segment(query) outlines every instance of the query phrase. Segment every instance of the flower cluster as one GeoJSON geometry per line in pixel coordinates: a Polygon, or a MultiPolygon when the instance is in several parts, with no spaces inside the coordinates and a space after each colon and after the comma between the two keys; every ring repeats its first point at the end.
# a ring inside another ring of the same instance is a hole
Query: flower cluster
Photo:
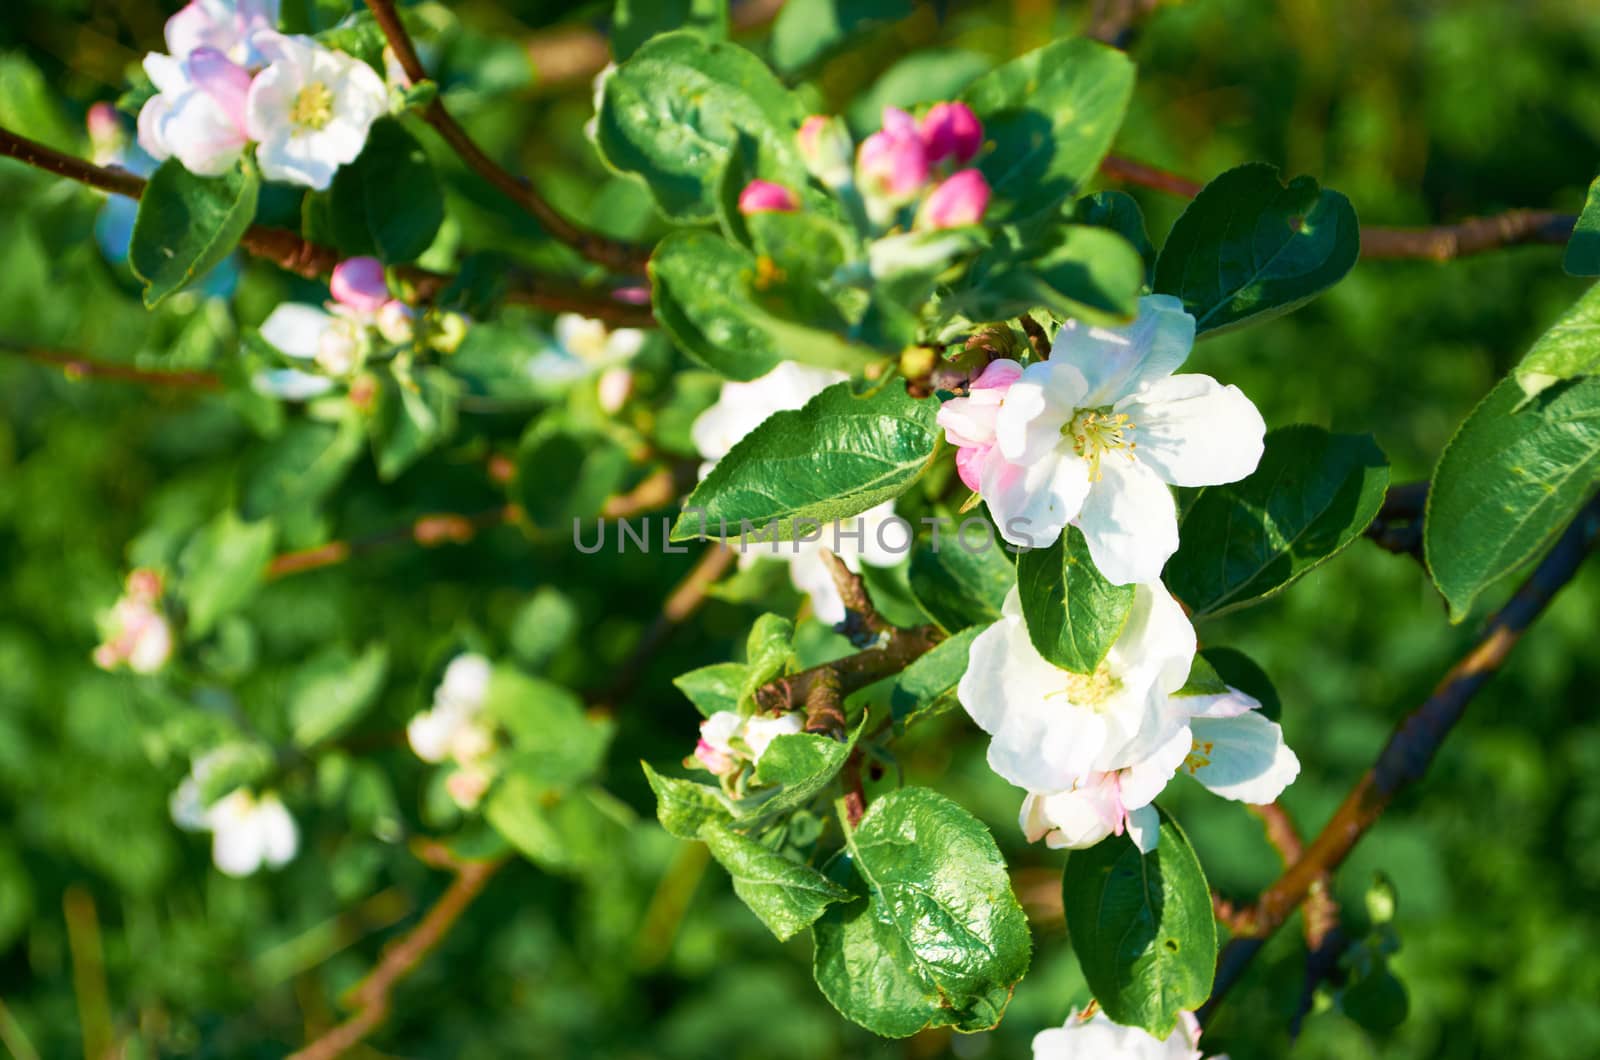
{"type": "MultiPolygon", "coordinates": [[[[896,519],[892,500],[869,509],[853,519],[835,523],[811,540],[761,543],[739,540],[740,567],[748,567],[763,556],[787,560],[794,588],[809,595],[816,618],[827,625],[844,621],[847,612],[822,553],[824,548],[834,551],[850,570],[858,572],[862,561],[878,566],[893,566],[905,552],[906,541],[889,539],[891,535],[905,536],[905,524],[896,519]]],[[[703,479],[724,455],[775,412],[799,409],[821,391],[849,377],[844,373],[786,361],[754,381],[722,383],[718,401],[702,413],[691,426],[691,437],[704,461],[699,472],[703,479]]]]}
{"type": "Polygon", "coordinates": [[[779,736],[802,733],[804,726],[804,713],[797,711],[774,716],[760,714],[746,717],[731,711],[718,711],[701,723],[699,740],[691,758],[685,761],[686,766],[699,766],[714,774],[726,786],[736,789],[741,785],[746,766],[755,767],[773,740],[779,736]]]}
{"type": "MultiPolygon", "coordinates": [[[[1033,1040],[1033,1060],[1201,1060],[1202,1052],[1199,1047],[1200,1027],[1193,1013],[1182,1013],[1180,1023],[1166,1039],[1158,1039],[1142,1029],[1117,1024],[1100,1012],[1072,1014],[1062,1027],[1041,1031],[1033,1040]]],[[[1227,1056],[1217,1056],[1211,1060],[1227,1060],[1227,1056]]]]}
{"type": "Polygon", "coordinates": [[[1271,802],[1298,773],[1298,761],[1256,700],[1235,689],[1187,687],[1196,654],[1196,635],[1181,607],[1158,579],[1177,544],[1176,508],[1168,484],[1195,486],[1234,481],[1253,471],[1263,451],[1264,422],[1245,395],[1204,375],[1173,375],[1190,352],[1196,324],[1174,298],[1145,297],[1135,323],[1122,329],[1089,328],[1070,321],[1059,329],[1050,358],[1024,367],[1011,359],[992,362],[974,379],[968,395],[945,402],[938,417],[957,453],[959,475],[989,506],[1006,541],[1029,548],[1050,545],[1072,524],[1080,528],[1095,566],[1110,583],[1135,586],[1130,616],[1102,663],[1089,675],[1062,670],[1042,657],[1029,637],[1016,588],[1006,598],[1001,619],[976,638],[957,694],[970,715],[992,737],[987,758],[997,773],[1027,791],[1020,824],[1030,840],[1077,849],[1126,832],[1145,851],[1156,845],[1159,819],[1151,803],[1173,777],[1184,771],[1218,795],[1243,802],[1271,802]]]}
{"type": "Polygon", "coordinates": [[[219,870],[230,876],[247,877],[264,866],[278,868],[292,860],[297,852],[299,839],[297,826],[279,797],[270,791],[258,795],[242,786],[207,804],[202,793],[203,785],[227,755],[225,748],[194,760],[190,773],[171,796],[168,809],[176,825],[189,831],[211,831],[213,838],[213,861],[219,870]]]}
{"type": "Polygon", "coordinates": [[[194,0],[168,21],[165,35],[169,53],[149,53],[142,64],[157,92],[143,105],[138,118],[138,144],[156,161],[175,156],[186,169],[199,176],[219,176],[233,167],[252,143],[256,144],[256,159],[265,178],[326,190],[338,168],[355,160],[364,146],[372,123],[389,111],[389,93],[383,79],[368,65],[351,56],[325,47],[308,37],[277,33],[278,0],[194,0]]]}
{"type": "Polygon", "coordinates": [[[94,649],[93,662],[102,669],[113,670],[123,666],[138,674],[152,674],[162,669],[170,659],[173,648],[173,637],[170,624],[161,607],[164,585],[162,575],[153,569],[134,569],[127,578],[123,595],[117,600],[103,621],[104,640],[94,649]]]}
{"type": "Polygon", "coordinates": [[[561,313],[554,321],[554,344],[538,353],[528,362],[527,371],[540,386],[565,387],[598,374],[597,388],[600,406],[610,415],[618,412],[633,392],[634,378],[629,365],[646,342],[646,333],[640,329],[626,328],[610,329],[604,322],[574,313],[561,313]]]}
{"type": "Polygon", "coordinates": [[[432,708],[415,715],[407,726],[408,742],[419,758],[430,763],[452,762],[455,768],[445,780],[447,793],[463,809],[474,809],[487,791],[495,775],[491,760],[495,747],[494,729],[483,713],[492,675],[492,665],[485,656],[469,653],[456,656],[448,665],[434,696],[432,708]]]}
{"type": "MultiPolygon", "coordinates": [[[[964,167],[975,159],[983,144],[982,124],[967,104],[942,101],[931,106],[919,120],[900,108],[885,108],[881,130],[868,136],[854,152],[851,138],[840,119],[814,114],[803,123],[797,135],[798,149],[810,173],[826,188],[848,199],[858,196],[871,223],[880,230],[892,228],[910,218],[912,229],[927,231],[975,225],[982,219],[990,199],[990,187],[979,169],[964,167]]],[[[740,194],[739,207],[743,213],[798,210],[801,200],[794,190],[766,180],[754,180],[740,194]]]]}

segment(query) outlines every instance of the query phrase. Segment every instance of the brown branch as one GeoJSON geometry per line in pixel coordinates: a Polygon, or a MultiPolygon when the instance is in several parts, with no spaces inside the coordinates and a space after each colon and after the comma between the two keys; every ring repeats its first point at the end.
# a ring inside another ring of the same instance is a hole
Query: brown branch
{"type": "Polygon", "coordinates": [[[1083,35],[1118,48],[1126,49],[1137,22],[1152,13],[1161,0],[1096,0],[1083,35]]]}
{"type": "MultiPolygon", "coordinates": [[[[506,301],[557,311],[573,311],[620,326],[654,327],[654,321],[648,307],[627,303],[605,293],[588,290],[570,281],[523,274],[506,294],[506,301]]],[[[44,171],[108,193],[139,199],[147,185],[144,179],[117,168],[102,167],[68,155],[0,127],[0,156],[7,156],[44,171]]],[[[307,279],[325,278],[342,259],[335,249],[313,243],[290,231],[253,224],[242,236],[239,244],[249,253],[307,279]]],[[[408,266],[396,270],[401,280],[411,288],[417,301],[432,301],[454,281],[452,276],[408,266]]]]}
{"type": "Polygon", "coordinates": [[[521,510],[514,505],[504,505],[471,515],[447,513],[421,516],[402,526],[356,539],[332,541],[312,548],[281,554],[269,563],[265,577],[271,580],[337,565],[355,556],[363,555],[394,544],[414,543],[427,549],[444,544],[466,544],[482,530],[519,519],[521,510]]]}
{"type": "Polygon", "coordinates": [[[334,1060],[361,1042],[386,1020],[391,1010],[393,989],[434,950],[507,859],[506,855],[492,860],[459,860],[441,843],[427,841],[417,847],[418,856],[433,867],[449,869],[455,876],[445,891],[412,930],[385,950],[377,965],[350,993],[355,1012],[351,1017],[290,1056],[289,1060],[334,1060]]]}
{"type": "Polygon", "coordinates": [[[1469,652],[1450,669],[1429,698],[1397,726],[1373,767],[1358,781],[1334,815],[1301,856],[1259,899],[1221,954],[1213,994],[1200,1014],[1203,1022],[1242,975],[1263,943],[1345,858],[1403,789],[1421,779],[1452,727],[1459,721],[1471,699],[1496,673],[1530,625],[1574,575],[1600,536],[1600,497],[1588,503],[1546,557],[1512,597],[1487,623],[1469,652]]]}
{"type": "Polygon", "coordinates": [[[221,379],[214,372],[144,369],[132,365],[101,361],[76,353],[33,347],[6,339],[0,339],[0,351],[40,363],[60,367],[68,379],[75,381],[92,378],[170,388],[215,391],[222,390],[221,379]]]}
{"type": "MultiPolygon", "coordinates": [[[[1370,260],[1422,259],[1443,262],[1509,246],[1533,244],[1565,244],[1577,220],[1574,215],[1547,211],[1513,210],[1501,214],[1469,219],[1453,224],[1428,227],[1362,226],[1360,233],[1362,258],[1370,260]]],[[[1110,155],[1101,163],[1100,172],[1111,180],[1141,186],[1183,198],[1194,198],[1204,186],[1187,178],[1125,158],[1110,155]]]]}
{"type": "Polygon", "coordinates": [[[1423,557],[1423,517],[1429,485],[1426,481],[1391,486],[1377,515],[1363,533],[1380,547],[1393,553],[1410,555],[1421,561],[1423,557]]]}
{"type": "Polygon", "coordinates": [[[774,714],[803,708],[814,682],[826,671],[837,675],[841,694],[846,696],[901,671],[944,639],[944,634],[937,627],[925,626],[909,629],[894,628],[883,645],[777,679],[757,690],[753,697],[758,707],[774,714]]]}
{"type": "Polygon", "coordinates": [[[846,722],[837,672],[826,671],[817,675],[808,691],[805,702],[805,732],[821,735],[839,735],[844,731],[846,722]]]}
{"type": "Polygon", "coordinates": [[[1023,313],[1019,319],[1023,330],[1026,334],[1034,354],[1041,361],[1048,359],[1052,351],[1052,345],[1042,326],[1038,322],[1030,313],[1023,313]]]}
{"type": "MultiPolygon", "coordinates": [[[[1331,874],[1325,872],[1314,881],[1302,907],[1306,941],[1310,951],[1315,952],[1331,932],[1338,927],[1340,911],[1331,889],[1331,874]]],[[[1281,804],[1275,802],[1270,804],[1252,805],[1247,808],[1261,819],[1267,839],[1279,854],[1285,869],[1295,865],[1303,856],[1303,841],[1291,816],[1281,804]]]]}
{"type": "Polygon", "coordinates": [[[857,647],[866,647],[876,642],[882,634],[890,632],[893,628],[879,613],[871,600],[862,577],[854,572],[833,552],[823,548],[820,554],[829,571],[846,611],[846,619],[835,627],[857,647]]]}
{"type": "MultiPolygon", "coordinates": [[[[422,108],[421,116],[451,147],[467,165],[537,220],[550,236],[572,248],[587,259],[619,272],[642,272],[649,257],[649,250],[604,237],[580,227],[558,211],[527,181],[512,174],[488,157],[436,96],[422,108]]],[[[366,0],[366,4],[383,33],[408,79],[414,84],[423,82],[427,76],[408,33],[401,22],[393,0],[366,0]]]]}

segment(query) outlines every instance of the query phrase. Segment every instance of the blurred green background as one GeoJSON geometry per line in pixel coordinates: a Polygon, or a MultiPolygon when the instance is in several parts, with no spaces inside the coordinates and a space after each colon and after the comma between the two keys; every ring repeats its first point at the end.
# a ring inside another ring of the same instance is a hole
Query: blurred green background
{"type": "MultiPolygon", "coordinates": [[[[582,688],[603,685],[694,556],[574,557],[568,542],[498,529],[463,547],[391,549],[270,586],[248,613],[234,707],[265,735],[283,732],[282,693],[299,662],[329,646],[387,642],[394,664],[384,700],[340,763],[291,766],[284,792],[303,829],[301,856],[285,870],[236,882],[213,871],[205,839],[176,831],[165,809],[197,734],[219,724],[215,690],[170,691],[90,666],[96,621],[129,566],[224,507],[248,479],[273,415],[251,400],[82,380],[0,352],[0,1044],[61,1058],[109,1041],[125,1056],[279,1057],[340,1017],[337,997],[444,886],[394,839],[443,826],[426,812],[425,770],[394,735],[431,694],[423,675],[454,637],[478,636],[498,654],[582,688]]],[[[1086,998],[1053,894],[1064,854],[1024,846],[1014,820],[1019,794],[987,772],[975,730],[957,714],[901,749],[907,780],[937,785],[990,823],[1035,919],[1036,956],[1000,1029],[882,1043],[837,1017],[810,981],[808,943],[776,944],[701,851],[659,831],[637,760],[672,761],[691,749],[696,713],[667,683],[675,673],[732,656],[757,608],[721,599],[683,629],[624,704],[606,783],[638,816],[606,872],[560,880],[519,862],[502,873],[437,952],[398,991],[394,1013],[363,1055],[434,1057],[1014,1057],[1086,998]]],[[[1600,11],[1579,0],[1191,0],[1163,6],[1131,39],[1141,81],[1116,151],[1202,180],[1246,160],[1267,160],[1347,193],[1365,223],[1425,224],[1521,206],[1575,210],[1600,165],[1600,11]]],[[[1380,868],[1396,883],[1409,1020],[1380,1036],[1331,1011],[1312,1015],[1292,1052],[1285,1026],[1298,998],[1303,949],[1295,924],[1278,935],[1207,1035],[1208,1050],[1255,1058],[1600,1057],[1600,658],[1595,652],[1600,573],[1592,564],[1560,598],[1447,743],[1425,782],[1394,806],[1337,876],[1351,931],[1361,931],[1360,896],[1380,868]]],[[[1274,426],[1301,421],[1377,435],[1401,482],[1424,478],[1455,425],[1584,285],[1561,274],[1559,248],[1520,248],[1451,264],[1370,262],[1301,312],[1203,345],[1190,364],[1244,388],[1274,426]]],[[[1472,623],[1452,628],[1418,564],[1362,542],[1270,603],[1201,628],[1203,642],[1242,648],[1270,672],[1284,700],[1283,724],[1305,770],[1284,801],[1312,832],[1470,639],[1472,623]]],[[[259,264],[247,268],[234,308],[189,294],[148,315],[123,269],[106,264],[93,243],[95,195],[0,162],[0,340],[155,366],[218,367],[236,355],[238,332],[283,298],[317,291],[259,264]]],[[[604,5],[472,1],[425,8],[450,100],[490,149],[538,175],[564,206],[619,234],[649,234],[642,195],[602,173],[580,130],[592,107],[586,76],[541,86],[522,44],[548,26],[600,25],[604,5]]],[[[117,96],[126,66],[159,44],[165,6],[133,0],[9,0],[0,19],[0,124],[82,155],[87,104],[117,96]]],[[[1085,3],[951,3],[869,32],[805,73],[821,109],[863,112],[907,89],[946,97],[976,72],[1082,25],[1085,3]]],[[[481,470],[485,453],[513,447],[527,415],[466,416],[459,439],[386,487],[364,461],[332,501],[288,525],[290,547],[384,529],[424,511],[478,511],[503,499],[481,470]]],[[[1177,784],[1168,797],[1222,894],[1248,900],[1279,867],[1246,810],[1177,784]]],[[[559,264],[532,227],[455,168],[445,173],[461,242],[559,264]]],[[[1135,188],[1158,244],[1183,204],[1135,188]]],[[[658,349],[643,399],[664,393],[671,352],[658,349]]],[[[840,645],[813,628],[818,653],[840,645]]]]}

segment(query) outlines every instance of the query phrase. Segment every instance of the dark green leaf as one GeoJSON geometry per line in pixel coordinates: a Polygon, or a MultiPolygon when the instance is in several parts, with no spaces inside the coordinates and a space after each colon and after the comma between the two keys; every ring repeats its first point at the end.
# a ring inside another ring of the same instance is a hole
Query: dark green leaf
{"type": "Polygon", "coordinates": [[[256,519],[269,514],[307,510],[314,507],[339,484],[361,453],[363,437],[360,421],[354,417],[347,417],[334,424],[302,419],[290,423],[283,433],[267,445],[253,462],[244,482],[241,510],[245,518],[256,519]]]}
{"type": "Polygon", "coordinates": [[[833,781],[866,728],[868,718],[864,717],[845,741],[808,733],[780,735],[769,744],[756,767],[756,779],[763,784],[779,786],[777,791],[757,804],[740,806],[742,816],[750,816],[752,812],[762,817],[772,816],[804,808],[833,781]]]}
{"type": "Polygon", "coordinates": [[[987,627],[973,626],[953,635],[913,662],[894,679],[889,696],[890,705],[895,725],[899,731],[922,717],[941,711],[954,703],[954,692],[967,667],[971,643],[987,627]]]}
{"type": "Polygon", "coordinates": [[[1348,199],[1306,177],[1295,178],[1286,188],[1279,180],[1277,168],[1263,163],[1250,163],[1225,172],[1205,187],[1176,222],[1157,260],[1154,291],[1178,296],[1197,321],[1197,334],[1219,332],[1250,322],[1261,322],[1295,309],[1339,281],[1355,265],[1360,249],[1356,215],[1348,199]]]}
{"type": "Polygon", "coordinates": [[[373,124],[365,147],[356,161],[339,169],[331,186],[329,217],[338,246],[353,254],[372,254],[387,264],[410,262],[425,252],[434,240],[445,214],[442,188],[422,146],[397,119],[385,118],[373,124]]]}
{"type": "Polygon", "coordinates": [[[485,714],[510,733],[514,761],[523,774],[548,789],[567,789],[594,775],[601,766],[614,728],[610,719],[589,717],[579,696],[563,686],[502,666],[494,669],[484,707],[485,714]]]}
{"type": "Polygon", "coordinates": [[[1584,207],[1577,220],[1563,260],[1564,271],[1575,276],[1600,276],[1600,177],[1590,185],[1584,207]]]}
{"type": "Polygon", "coordinates": [[[737,444],[697,487],[673,529],[673,541],[701,537],[738,537],[742,521],[761,530],[776,521],[778,541],[792,540],[812,519],[822,525],[861,513],[906,491],[931,462],[939,441],[936,400],[910,398],[900,380],[891,380],[869,394],[855,395],[847,382],[828,387],[799,410],[775,413],[737,444]]]}
{"type": "Polygon", "coordinates": [[[874,802],[827,869],[830,876],[867,900],[831,909],[815,926],[814,974],[819,987],[841,1013],[879,1035],[903,1038],[931,1026],[951,1026],[967,1032],[996,1026],[1029,960],[1031,946],[1027,921],[1011,889],[1006,865],[987,829],[960,806],[927,788],[903,788],[874,802]]]}
{"type": "Polygon", "coordinates": [[[289,712],[295,743],[301,747],[310,747],[342,732],[355,722],[375,701],[387,674],[388,654],[384,646],[376,643],[356,658],[341,650],[311,661],[298,674],[295,690],[289,701],[289,712]]]}
{"type": "Polygon", "coordinates": [[[711,40],[724,40],[728,34],[728,0],[615,0],[610,37],[612,57],[617,62],[625,61],[653,36],[674,30],[693,30],[711,40]]]}
{"type": "Polygon", "coordinates": [[[1084,975],[1102,1009],[1114,1022],[1143,1028],[1158,1039],[1165,1039],[1177,1024],[1181,1012],[1199,1007],[1210,994],[1218,948],[1210,891],[1199,862],[1184,833],[1173,820],[1162,811],[1158,847],[1144,855],[1128,836],[1113,836],[1087,850],[1072,852],[1062,881],[1067,926],[1084,975]]]}
{"type": "Polygon", "coordinates": [[[1553,385],[1530,401],[1513,379],[1502,380],[1468,417],[1444,451],[1435,472],[1424,519],[1424,545],[1429,573],[1449,604],[1452,621],[1465,619],[1476,597],[1490,585],[1539,553],[1566,525],[1600,482],[1600,378],[1591,377],[1553,385]]]}
{"type": "Polygon", "coordinates": [[[598,789],[587,787],[565,793],[553,793],[534,777],[515,764],[496,784],[484,804],[484,816],[488,823],[524,856],[544,870],[557,873],[594,873],[615,872],[617,852],[625,837],[615,801],[598,789]]]}
{"type": "Polygon", "coordinates": [[[1204,660],[1222,682],[1254,698],[1261,703],[1261,715],[1276,722],[1281,718],[1282,703],[1277,690],[1264,670],[1244,653],[1230,647],[1209,647],[1201,650],[1199,658],[1204,660]]]}
{"type": "MultiPolygon", "coordinates": [[[[554,419],[537,419],[517,450],[518,473],[514,485],[515,498],[530,523],[537,528],[564,534],[571,533],[575,520],[585,524],[599,516],[607,499],[622,490],[630,467],[627,451],[610,438],[597,432],[570,428],[554,419]]],[[[618,537],[613,547],[622,548],[622,525],[612,525],[609,530],[618,537]]],[[[584,525],[584,532],[599,534],[600,530],[584,525]]],[[[646,534],[652,530],[648,522],[644,527],[646,534]]]]}
{"type": "Polygon", "coordinates": [[[699,839],[712,827],[732,820],[732,815],[725,798],[717,788],[685,779],[661,775],[647,764],[640,762],[656,798],[658,819],[666,831],[677,838],[689,840],[699,839]]]}
{"type": "Polygon", "coordinates": [[[1251,604],[1278,592],[1358,538],[1382,506],[1389,479],[1387,459],[1370,436],[1333,434],[1320,428],[1300,425],[1277,429],[1266,436],[1264,454],[1256,471],[1240,482],[1204,488],[1196,494],[1180,520],[1180,548],[1164,570],[1166,585],[1200,618],[1251,604]]]}
{"type": "Polygon", "coordinates": [[[273,553],[275,526],[270,520],[246,523],[230,510],[222,513],[193,537],[181,554],[179,592],[187,607],[187,632],[195,638],[204,637],[222,616],[244,605],[259,587],[273,553]]]}
{"type": "Polygon", "coordinates": [[[152,308],[210,271],[232,252],[254,218],[260,187],[259,172],[248,157],[227,174],[213,178],[200,178],[188,172],[176,158],[166,160],[152,175],[140,199],[129,251],[129,264],[136,275],[145,282],[144,304],[152,308]]]}
{"type": "Polygon", "coordinates": [[[714,664],[683,674],[673,679],[673,683],[695,706],[705,718],[719,711],[737,711],[747,669],[744,664],[730,662],[714,664]]]}
{"type": "Polygon", "coordinates": [[[1021,606],[1031,642],[1046,660],[1066,670],[1086,674],[1095,672],[1124,628],[1134,601],[1135,586],[1114,586],[1103,577],[1094,564],[1081,531],[1069,526],[1050,547],[1023,552],[1017,558],[1017,583],[1021,606]]]}
{"type": "Polygon", "coordinates": [[[937,540],[930,536],[919,536],[915,541],[909,566],[909,582],[918,602],[931,618],[947,631],[954,632],[976,624],[988,624],[999,618],[1004,600],[1016,580],[1016,567],[980,514],[966,521],[982,527],[983,535],[971,534],[964,538],[958,533],[941,532],[937,540]],[[967,547],[980,541],[984,544],[978,547],[967,547]]]}
{"type": "Polygon", "coordinates": [[[426,366],[416,370],[405,380],[385,374],[381,379],[376,411],[369,423],[369,432],[380,479],[390,482],[455,432],[460,383],[443,368],[426,366]]]}
{"type": "Polygon", "coordinates": [[[1056,228],[1046,246],[1011,247],[978,262],[966,283],[957,287],[954,301],[976,320],[999,320],[1017,316],[1036,308],[1045,308],[1057,315],[1110,325],[1127,322],[1134,315],[1145,278],[1145,263],[1136,248],[1115,231],[1088,225],[1067,225],[1056,228]]]}
{"type": "Polygon", "coordinates": [[[1524,393],[1531,397],[1562,380],[1595,374],[1600,368],[1600,283],[1592,287],[1537,340],[1515,369],[1515,375],[1524,393]]]}
{"type": "Polygon", "coordinates": [[[848,43],[851,37],[879,24],[908,17],[914,9],[911,0],[789,0],[781,9],[772,29],[771,48],[774,67],[787,74],[808,66],[848,43]]]}
{"type": "Polygon", "coordinates": [[[720,825],[710,824],[701,833],[712,854],[732,878],[734,891],[780,940],[785,940],[808,927],[833,904],[853,901],[853,895],[815,869],[788,858],[739,833],[720,825]]]}

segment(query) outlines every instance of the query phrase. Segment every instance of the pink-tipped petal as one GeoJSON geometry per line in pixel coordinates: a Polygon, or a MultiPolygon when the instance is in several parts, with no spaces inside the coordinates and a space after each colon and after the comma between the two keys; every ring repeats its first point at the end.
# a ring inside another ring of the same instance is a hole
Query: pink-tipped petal
{"type": "Polygon", "coordinates": [[[741,213],[747,215],[765,212],[792,212],[799,208],[799,197],[790,189],[782,185],[759,179],[750,182],[740,194],[738,206],[741,213]]]}
{"type": "Polygon", "coordinates": [[[382,263],[374,257],[364,256],[344,260],[334,268],[330,282],[330,289],[334,298],[344,305],[361,313],[375,313],[391,300],[382,263]]]}
{"type": "Polygon", "coordinates": [[[990,188],[982,173],[974,168],[958,172],[939,185],[927,198],[919,215],[919,227],[934,229],[945,229],[976,224],[981,220],[987,208],[990,197],[990,188]]]}
{"type": "Polygon", "coordinates": [[[958,164],[965,164],[975,157],[983,142],[982,124],[970,107],[961,102],[942,102],[934,105],[923,118],[919,126],[919,131],[927,148],[930,163],[936,165],[952,159],[958,164]]]}

